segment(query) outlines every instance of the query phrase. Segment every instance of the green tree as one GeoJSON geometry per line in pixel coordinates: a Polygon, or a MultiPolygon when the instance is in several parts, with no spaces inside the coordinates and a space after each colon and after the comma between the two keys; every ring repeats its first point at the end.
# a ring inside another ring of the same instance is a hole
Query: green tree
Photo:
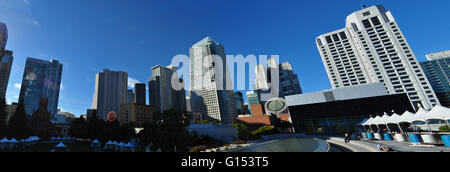
{"type": "Polygon", "coordinates": [[[156,112],[153,115],[153,120],[145,125],[143,130],[137,135],[141,143],[145,145],[150,145],[150,149],[153,151],[156,151],[160,149],[165,152],[170,152],[175,151],[175,146],[177,149],[177,151],[185,151],[186,147],[192,145],[192,137],[189,133],[186,128],[190,125],[190,118],[182,113],[173,109],[163,112],[164,113],[156,112]]]}
{"type": "Polygon", "coordinates": [[[50,113],[48,110],[48,98],[42,98],[40,101],[39,107],[33,114],[30,121],[30,126],[29,128],[32,135],[40,137],[42,139],[47,139],[52,136],[54,136],[54,127],[52,123],[50,121],[50,113]]]}
{"type": "Polygon", "coordinates": [[[28,135],[27,116],[24,105],[21,101],[17,106],[13,115],[10,120],[9,125],[11,132],[12,133],[14,137],[22,139],[26,138],[28,135]]]}
{"type": "Polygon", "coordinates": [[[246,125],[242,123],[232,123],[231,126],[232,127],[237,129],[238,133],[239,140],[248,140],[249,137],[251,133],[247,125],[246,125]]]}
{"type": "Polygon", "coordinates": [[[77,138],[85,138],[83,139],[89,138],[89,135],[90,131],[88,126],[86,122],[82,117],[75,119],[72,123],[70,130],[71,130],[71,135],[77,138]]]}
{"type": "Polygon", "coordinates": [[[8,135],[8,131],[7,118],[8,115],[6,111],[6,104],[5,99],[1,99],[0,102],[0,137],[2,138],[8,135]]]}

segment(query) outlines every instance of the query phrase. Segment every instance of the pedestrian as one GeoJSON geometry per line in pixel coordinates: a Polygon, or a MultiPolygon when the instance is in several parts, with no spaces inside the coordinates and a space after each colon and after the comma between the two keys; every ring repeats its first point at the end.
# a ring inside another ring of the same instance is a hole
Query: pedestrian
{"type": "Polygon", "coordinates": [[[345,143],[349,143],[351,139],[350,140],[350,136],[348,132],[346,133],[345,134],[345,143]]]}

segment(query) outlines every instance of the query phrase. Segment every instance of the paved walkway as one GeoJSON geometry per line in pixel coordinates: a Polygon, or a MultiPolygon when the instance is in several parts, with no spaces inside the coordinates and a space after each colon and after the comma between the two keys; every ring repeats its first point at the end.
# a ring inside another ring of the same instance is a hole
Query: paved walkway
{"type": "Polygon", "coordinates": [[[450,152],[450,148],[442,146],[438,146],[420,145],[413,145],[409,142],[386,141],[373,141],[365,140],[361,142],[363,142],[366,144],[371,145],[376,147],[379,144],[386,145],[393,149],[394,151],[399,152],[450,152]]]}
{"type": "Polygon", "coordinates": [[[324,140],[333,145],[334,145],[345,148],[352,152],[380,152],[376,147],[376,145],[374,146],[370,144],[368,144],[362,141],[352,141],[349,143],[345,143],[344,138],[336,137],[320,137],[314,136],[316,137],[324,140]]]}

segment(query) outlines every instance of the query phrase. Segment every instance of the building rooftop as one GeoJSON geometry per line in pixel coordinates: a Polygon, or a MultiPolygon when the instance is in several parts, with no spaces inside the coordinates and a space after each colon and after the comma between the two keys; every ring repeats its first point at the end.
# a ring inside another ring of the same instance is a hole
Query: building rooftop
{"type": "Polygon", "coordinates": [[[429,61],[434,60],[443,59],[441,58],[446,58],[450,57],[450,50],[446,50],[448,51],[436,52],[438,53],[427,54],[426,56],[429,61]]]}
{"type": "Polygon", "coordinates": [[[193,45],[192,47],[205,46],[203,45],[214,44],[218,44],[215,40],[208,36],[208,37],[205,38],[193,45]]]}

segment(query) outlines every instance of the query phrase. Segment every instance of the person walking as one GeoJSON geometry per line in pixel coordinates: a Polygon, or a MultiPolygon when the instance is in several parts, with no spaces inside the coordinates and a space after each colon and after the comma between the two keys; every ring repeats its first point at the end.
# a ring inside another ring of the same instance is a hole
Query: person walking
{"type": "Polygon", "coordinates": [[[350,135],[347,131],[345,134],[345,143],[349,143],[351,139],[350,140],[350,135]]]}

